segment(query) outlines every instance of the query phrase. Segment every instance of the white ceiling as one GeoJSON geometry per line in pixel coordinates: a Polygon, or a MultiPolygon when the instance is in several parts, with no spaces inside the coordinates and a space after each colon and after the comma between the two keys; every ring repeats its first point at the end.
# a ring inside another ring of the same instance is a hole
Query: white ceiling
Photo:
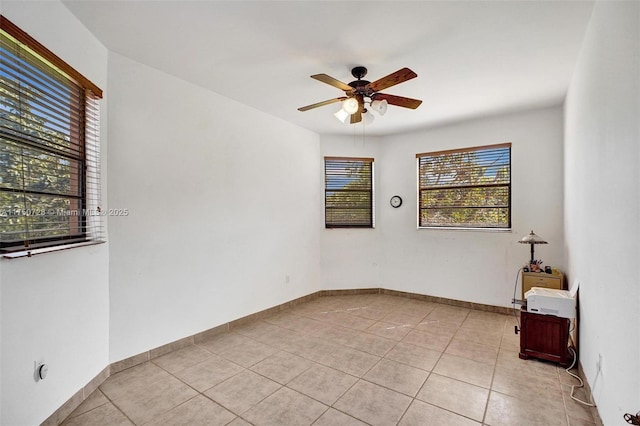
{"type": "Polygon", "coordinates": [[[298,107],[341,96],[340,90],[308,77],[313,74],[324,73],[347,83],[353,80],[349,70],[357,64],[369,68],[368,80],[373,81],[406,66],[418,74],[417,78],[387,89],[385,93],[422,99],[424,103],[416,110],[390,106],[386,115],[367,127],[367,133],[380,135],[407,131],[495,113],[561,103],[565,95],[594,3],[579,1],[372,1],[107,1],[63,0],[65,5],[110,50],[321,134],[353,134],[353,125],[340,124],[331,114],[340,108],[335,104],[304,112],[297,111],[298,107]]]}

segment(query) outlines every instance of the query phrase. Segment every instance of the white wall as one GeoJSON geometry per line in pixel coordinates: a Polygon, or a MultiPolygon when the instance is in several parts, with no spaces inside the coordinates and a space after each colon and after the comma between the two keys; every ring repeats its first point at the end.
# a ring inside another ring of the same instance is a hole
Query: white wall
{"type": "Polygon", "coordinates": [[[383,287],[382,271],[383,247],[384,242],[380,238],[378,214],[380,199],[378,185],[385,166],[380,157],[382,151],[381,138],[367,136],[363,139],[360,126],[353,137],[321,135],[321,146],[322,154],[317,160],[320,164],[320,186],[324,190],[324,156],[365,157],[374,159],[374,213],[375,229],[353,228],[346,228],[324,229],[324,191],[320,195],[321,221],[321,244],[322,289],[376,288],[383,287]]]}
{"type": "Polygon", "coordinates": [[[110,217],[111,340],[110,361],[116,361],[255,312],[319,290],[319,239],[322,220],[318,207],[321,202],[319,137],[315,134],[115,54],[109,56],[110,119],[109,180],[110,207],[129,209],[129,217],[110,217]]]}
{"type": "Polygon", "coordinates": [[[518,240],[532,229],[550,243],[536,248],[536,257],[553,266],[563,266],[562,108],[554,107],[476,120],[419,132],[384,137],[364,142],[359,138],[322,137],[322,154],[330,156],[375,156],[376,186],[376,228],[372,230],[348,230],[338,229],[322,230],[322,256],[323,288],[380,287],[499,306],[510,306],[517,271],[529,258],[529,246],[518,244],[518,240]],[[416,153],[493,144],[512,142],[512,232],[506,232],[417,229],[417,186],[416,153]],[[404,201],[400,208],[394,209],[389,204],[390,196],[400,194],[404,201]]]}
{"type": "MultiPolygon", "coordinates": [[[[2,401],[1,425],[38,425],[108,365],[108,244],[103,244],[13,260],[1,259],[0,281],[2,362],[1,371],[2,401]],[[34,381],[34,361],[45,361],[49,366],[49,373],[46,379],[38,383],[34,381]]],[[[107,50],[58,2],[17,2],[3,0],[1,13],[42,43],[100,87],[106,92],[107,50]]],[[[102,119],[106,119],[106,98],[101,101],[102,119]]],[[[107,143],[106,133],[103,127],[101,139],[103,151],[107,143]]],[[[107,170],[103,162],[103,173],[107,170]]]]}
{"type": "Polygon", "coordinates": [[[581,361],[595,398],[599,413],[605,425],[622,425],[624,413],[636,413],[640,408],[640,298],[638,265],[640,261],[640,123],[640,2],[600,2],[595,5],[566,101],[565,150],[565,208],[566,262],[571,282],[579,281],[581,318],[579,333],[581,361]],[[600,372],[595,368],[601,354],[603,367],[600,372]]]}
{"type": "Polygon", "coordinates": [[[640,259],[639,98],[640,7],[638,3],[597,3],[565,107],[566,146],[562,157],[563,119],[561,108],[550,108],[476,120],[410,134],[373,138],[319,136],[114,54],[109,54],[59,2],[2,1],[2,13],[99,85],[110,98],[102,101],[104,153],[109,129],[109,208],[128,208],[130,216],[109,218],[109,244],[0,262],[0,358],[1,424],[39,424],[109,363],[322,288],[382,287],[509,307],[516,270],[528,259],[528,247],[515,242],[532,228],[551,243],[535,251],[548,265],[565,265],[570,280],[580,280],[582,319],[580,332],[582,361],[605,424],[623,424],[622,413],[636,411],[640,393],[640,325],[637,263],[640,259]],[[512,141],[513,232],[416,230],[416,153],[512,141]],[[324,230],[322,207],[322,156],[374,156],[376,167],[376,228],[372,230],[324,230]],[[47,380],[34,383],[33,361],[45,361],[51,366],[47,380]],[[387,200],[396,193],[405,199],[401,209],[391,209],[387,200]],[[604,359],[601,373],[594,368],[600,353],[604,359]]]}

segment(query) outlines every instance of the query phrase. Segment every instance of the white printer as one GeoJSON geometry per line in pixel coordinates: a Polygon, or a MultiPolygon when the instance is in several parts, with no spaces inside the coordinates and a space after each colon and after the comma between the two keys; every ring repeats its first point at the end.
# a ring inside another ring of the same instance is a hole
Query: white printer
{"type": "Polygon", "coordinates": [[[527,304],[527,312],[548,315],[552,315],[564,318],[575,318],[575,300],[573,296],[569,291],[537,287],[533,287],[525,293],[525,297],[527,304]]]}

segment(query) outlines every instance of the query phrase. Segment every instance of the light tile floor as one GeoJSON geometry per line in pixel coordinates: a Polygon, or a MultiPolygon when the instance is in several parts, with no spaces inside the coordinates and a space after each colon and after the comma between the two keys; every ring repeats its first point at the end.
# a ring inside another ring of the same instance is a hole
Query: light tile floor
{"type": "Polygon", "coordinates": [[[518,358],[519,336],[514,334],[515,317],[386,295],[356,295],[323,297],[215,337],[200,344],[184,348],[113,375],[65,420],[64,425],[272,425],[276,426],[331,425],[441,425],[445,426],[468,425],[595,425],[590,410],[569,398],[570,389],[575,380],[554,364],[533,360],[523,361],[518,358]]]}

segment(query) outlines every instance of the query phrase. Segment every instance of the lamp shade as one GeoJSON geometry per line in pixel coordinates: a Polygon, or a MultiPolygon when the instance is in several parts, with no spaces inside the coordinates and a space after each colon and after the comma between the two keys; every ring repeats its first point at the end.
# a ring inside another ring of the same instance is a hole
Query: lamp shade
{"type": "Polygon", "coordinates": [[[335,113],[334,114],[335,117],[341,122],[345,124],[347,123],[350,117],[350,114],[346,111],[343,109],[341,109],[335,113]]]}
{"type": "Polygon", "coordinates": [[[547,241],[546,241],[537,235],[532,230],[529,234],[519,240],[519,243],[528,244],[548,244],[547,241]]]}
{"type": "Polygon", "coordinates": [[[388,103],[386,99],[382,100],[376,100],[372,101],[370,105],[373,110],[374,110],[382,116],[386,113],[388,105],[388,103]]]}
{"type": "Polygon", "coordinates": [[[530,249],[531,255],[530,259],[530,263],[532,266],[535,262],[534,248],[535,244],[548,244],[547,242],[537,235],[532,230],[529,234],[519,240],[519,243],[526,244],[530,244],[530,249]]]}
{"type": "Polygon", "coordinates": [[[374,116],[372,113],[365,109],[362,114],[362,120],[365,125],[367,125],[371,124],[374,120],[374,116]]]}
{"type": "Polygon", "coordinates": [[[347,99],[343,101],[342,106],[345,111],[349,114],[353,114],[357,112],[359,108],[359,105],[357,99],[352,97],[347,99]]]}

